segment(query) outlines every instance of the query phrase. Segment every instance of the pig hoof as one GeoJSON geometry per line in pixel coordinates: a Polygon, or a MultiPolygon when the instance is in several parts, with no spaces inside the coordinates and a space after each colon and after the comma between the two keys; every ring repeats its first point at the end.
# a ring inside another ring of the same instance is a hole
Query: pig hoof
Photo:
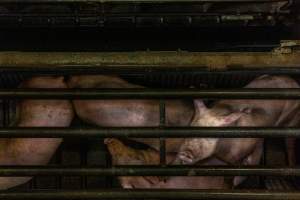
{"type": "Polygon", "coordinates": [[[181,160],[182,164],[192,164],[194,159],[193,155],[191,153],[187,152],[183,152],[179,154],[179,159],[181,160]]]}

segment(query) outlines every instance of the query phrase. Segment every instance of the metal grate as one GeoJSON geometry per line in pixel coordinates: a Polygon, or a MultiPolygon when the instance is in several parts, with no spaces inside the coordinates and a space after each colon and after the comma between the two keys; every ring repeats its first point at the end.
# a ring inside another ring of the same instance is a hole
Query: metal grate
{"type": "MultiPolygon", "coordinates": [[[[15,168],[4,167],[0,168],[0,175],[23,175],[27,174],[36,175],[52,175],[52,177],[39,177],[35,179],[30,183],[25,186],[18,188],[45,189],[49,190],[60,189],[97,189],[106,187],[110,188],[112,186],[108,179],[103,179],[103,175],[113,175],[115,176],[128,174],[130,168],[122,168],[110,170],[109,168],[99,168],[99,164],[105,167],[109,167],[107,161],[99,159],[100,156],[103,157],[105,153],[103,146],[99,152],[99,147],[101,148],[101,140],[93,141],[92,145],[97,149],[91,154],[87,149],[87,139],[83,142],[79,142],[75,139],[67,139],[65,144],[62,147],[52,162],[56,164],[73,164],[76,166],[91,166],[86,168],[62,168],[56,167],[52,168],[46,167],[28,168],[24,167],[15,169],[15,168]],[[73,149],[80,147],[81,151],[79,152],[73,149]],[[94,164],[98,164],[96,168],[90,167],[94,164]],[[82,176],[70,176],[76,174],[82,176]],[[57,175],[66,175],[61,177],[57,175]],[[72,158],[70,161],[68,158],[72,158]],[[93,157],[90,161],[91,156],[93,157]]],[[[177,174],[187,175],[191,169],[198,175],[232,175],[236,173],[235,168],[213,168],[209,170],[205,168],[196,168],[184,167],[180,169],[169,167],[160,168],[148,167],[148,168],[135,169],[130,175],[137,175],[141,173],[149,175],[179,175],[177,174]]],[[[62,136],[55,133],[61,133],[63,136],[70,135],[76,136],[76,128],[81,128],[81,133],[84,131],[91,133],[90,136],[94,136],[101,137],[102,132],[105,137],[108,130],[110,135],[114,134],[119,137],[125,134],[129,136],[137,136],[130,134],[132,129],[114,129],[114,131],[108,129],[94,129],[83,129],[84,125],[79,122],[75,122],[74,129],[66,130],[61,128],[61,131],[44,129],[48,134],[43,133],[43,137],[52,136],[62,136]]],[[[292,175],[300,175],[299,169],[277,168],[251,168],[253,169],[239,167],[242,171],[238,172],[243,175],[276,175],[281,176],[292,175]]],[[[246,131],[250,136],[254,136],[253,134],[258,133],[263,136],[274,137],[281,136],[298,136],[299,129],[252,129],[246,131]],[[262,131],[265,135],[261,134],[262,131]]],[[[18,137],[27,135],[31,137],[36,133],[36,136],[39,136],[40,130],[22,129],[22,133],[16,129],[5,129],[1,128],[1,136],[9,135],[18,137]]],[[[221,130],[213,129],[209,133],[207,128],[202,131],[195,131],[196,135],[205,133],[205,136],[224,136],[224,132],[229,136],[233,136],[238,137],[239,134],[246,135],[238,129],[237,133],[231,130],[232,134],[228,134],[226,129],[221,130]]],[[[145,129],[141,129],[137,132],[143,132],[145,137],[149,136],[153,137],[153,133],[159,132],[153,128],[149,130],[145,129]]],[[[274,185],[274,181],[269,180],[267,183],[267,188],[275,188],[280,186],[279,182],[275,179],[276,184],[276,180],[278,185],[274,185]]],[[[165,164],[164,154],[161,150],[161,164],[165,164]]],[[[181,132],[172,129],[169,133],[176,135],[181,132]]],[[[164,116],[164,105],[162,102],[161,107],[161,116],[164,116]]],[[[161,145],[163,151],[165,144],[163,140],[161,140],[161,145]]],[[[3,109],[4,116],[7,116],[9,112],[3,109]]],[[[165,119],[161,118],[161,128],[163,128],[164,120],[165,119]]],[[[78,193],[79,197],[73,198],[88,198],[78,193]]],[[[217,77],[214,81],[219,79],[224,80],[222,76],[217,77]]],[[[89,194],[93,197],[101,197],[94,194],[89,194]]],[[[182,134],[188,130],[193,134],[190,129],[183,130],[182,134]]],[[[159,134],[162,135],[168,130],[164,130],[159,134]]],[[[49,198],[56,198],[49,193],[49,198]]],[[[283,182],[287,184],[292,184],[295,182],[283,182]]],[[[212,194],[208,192],[206,195],[211,196],[212,194]]],[[[59,194],[57,198],[63,198],[59,194]]],[[[109,194],[103,193],[104,197],[109,194]]],[[[8,193],[5,197],[10,198],[8,193]]],[[[249,198],[251,199],[251,194],[248,194],[249,198]]],[[[7,121],[5,125],[10,124],[7,121]]],[[[6,104],[5,108],[9,107],[6,104]]],[[[155,192],[150,195],[155,195],[155,192]]],[[[133,130],[133,133],[137,130],[133,130]]],[[[33,195],[39,195],[39,193],[33,195]]],[[[8,103],[7,99],[5,102],[8,103]]],[[[3,117],[9,119],[11,118],[3,117]]]]}
{"type": "MultiPolygon", "coordinates": [[[[191,168],[187,167],[180,168],[165,166],[164,150],[161,154],[161,167],[135,167],[111,168],[109,159],[103,146],[100,138],[110,136],[120,137],[187,137],[186,132],[190,132],[189,137],[203,136],[208,137],[264,137],[272,138],[280,137],[300,137],[298,128],[229,128],[225,129],[211,128],[193,128],[189,127],[177,128],[164,128],[164,115],[165,111],[163,100],[169,98],[183,98],[203,97],[211,99],[226,98],[264,98],[299,99],[299,89],[277,90],[255,90],[235,89],[240,87],[253,77],[263,74],[286,74],[298,77],[300,64],[297,50],[289,54],[249,53],[242,55],[249,57],[264,56],[272,62],[258,63],[254,66],[241,59],[241,65],[225,67],[213,70],[218,65],[206,65],[200,60],[194,59],[191,67],[190,58],[200,57],[204,58],[206,54],[189,53],[185,52],[169,53],[136,53],[129,59],[130,55],[114,53],[103,54],[75,53],[43,53],[39,54],[10,52],[0,54],[1,74],[0,78],[4,85],[0,90],[0,98],[4,99],[2,103],[3,113],[3,126],[0,130],[0,137],[67,137],[66,141],[52,162],[58,165],[43,167],[0,167],[0,175],[15,176],[28,174],[32,175],[43,176],[35,179],[28,185],[23,187],[37,191],[32,193],[24,192],[22,186],[19,191],[5,192],[0,192],[0,198],[7,199],[18,199],[22,198],[37,199],[81,199],[130,198],[145,199],[157,198],[166,199],[170,198],[179,199],[258,199],[287,199],[298,199],[300,194],[296,191],[274,191],[254,190],[214,191],[179,190],[151,191],[137,190],[129,192],[125,190],[110,190],[117,184],[108,177],[122,175],[139,175],[143,174],[154,175],[179,174],[186,175],[191,168]],[[25,128],[21,129],[8,127],[13,117],[13,99],[24,98],[155,98],[161,100],[160,109],[160,127],[154,128],[104,128],[88,127],[80,121],[75,121],[72,128],[25,128]],[[102,90],[98,89],[84,90],[36,90],[14,89],[20,80],[33,74],[79,74],[83,72],[88,73],[120,74],[129,79],[149,83],[166,89],[128,90],[102,90]],[[190,84],[203,83],[228,89],[211,90],[211,88],[201,89],[186,89],[190,84]],[[168,63],[175,55],[184,58],[175,67],[168,63]],[[274,62],[278,65],[284,62],[288,67],[275,67],[274,62]],[[115,55],[119,55],[118,63],[113,59],[115,55]],[[73,167],[64,167],[63,164],[73,164],[73,167]],[[145,55],[148,63],[142,63],[145,55]],[[285,56],[292,58],[286,63],[285,56]],[[62,54],[64,59],[58,59],[62,54]],[[45,178],[46,173],[51,176],[45,178]],[[105,187],[107,190],[98,190],[105,187]],[[29,58],[32,54],[34,59],[29,58]],[[81,151],[77,150],[80,145],[81,151]]],[[[299,168],[275,167],[262,166],[251,168],[238,168],[232,166],[227,168],[201,168],[193,169],[197,175],[214,175],[218,174],[231,175],[238,172],[247,175],[275,175],[284,177],[300,175],[299,168]]],[[[276,181],[268,180],[267,187],[280,183],[285,184],[280,178],[276,181]]],[[[164,140],[161,138],[161,150],[165,148],[164,140]]],[[[227,55],[231,58],[239,55],[232,53],[227,55]]],[[[257,189],[266,189],[258,185],[257,189]]],[[[209,58],[213,55],[207,54],[209,58]]]]}
{"type": "Polygon", "coordinates": [[[1,27],[18,28],[22,27],[33,28],[37,27],[52,28],[60,28],[64,27],[73,28],[107,28],[109,29],[118,28],[177,27],[200,27],[223,26],[242,26],[246,27],[265,26],[273,26],[281,24],[289,26],[296,21],[290,14],[298,9],[295,7],[296,1],[290,0],[263,0],[246,1],[248,0],[222,1],[209,0],[203,1],[195,0],[183,1],[179,0],[175,1],[165,0],[128,0],[124,1],[114,0],[91,0],[87,1],[79,0],[66,0],[62,1],[48,0],[46,1],[6,0],[0,2],[0,23],[1,27]]]}

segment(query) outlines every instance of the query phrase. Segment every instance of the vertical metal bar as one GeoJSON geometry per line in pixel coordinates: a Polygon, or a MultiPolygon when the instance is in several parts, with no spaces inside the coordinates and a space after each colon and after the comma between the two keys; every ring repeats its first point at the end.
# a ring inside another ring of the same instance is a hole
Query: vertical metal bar
{"type": "Polygon", "coordinates": [[[2,123],[3,127],[7,127],[7,114],[8,110],[7,105],[8,107],[7,102],[7,100],[3,100],[2,104],[3,114],[3,122],[2,123]]]}
{"type": "MultiPolygon", "coordinates": [[[[56,164],[58,165],[62,165],[62,150],[63,152],[62,146],[60,146],[57,152],[56,159],[56,164]]],[[[56,179],[56,188],[60,190],[62,189],[62,176],[57,176],[56,179]]]]}
{"type": "MultiPolygon", "coordinates": [[[[80,157],[81,161],[81,166],[87,166],[87,160],[88,152],[87,141],[85,140],[84,139],[81,143],[81,148],[83,145],[83,149],[81,149],[81,150],[80,154],[81,153],[80,157]]],[[[87,176],[81,176],[81,188],[83,189],[87,189],[87,176]]]]}
{"type": "MultiPolygon", "coordinates": [[[[266,166],[267,162],[266,164],[267,154],[267,147],[266,143],[268,142],[267,139],[268,138],[265,138],[263,144],[263,151],[262,160],[263,166],[266,166]]],[[[261,176],[259,177],[260,181],[260,184],[261,186],[265,186],[266,176],[261,176]]]]}
{"type": "Polygon", "coordinates": [[[263,161],[263,166],[266,166],[267,162],[266,164],[267,160],[266,162],[267,155],[266,149],[267,151],[267,145],[266,145],[268,141],[266,137],[264,140],[263,147],[263,158],[262,163],[263,161]]]}
{"type": "MultiPolygon", "coordinates": [[[[105,167],[108,168],[112,168],[112,162],[111,157],[107,149],[106,153],[107,152],[105,156],[105,167]]],[[[108,188],[112,188],[113,186],[113,181],[112,177],[108,176],[105,176],[105,187],[108,188]]],[[[101,143],[104,144],[104,142],[101,143]]]]}
{"type": "MultiPolygon", "coordinates": [[[[165,138],[162,138],[161,136],[160,141],[160,165],[166,165],[166,145],[165,138]]],[[[160,127],[164,127],[165,125],[165,116],[166,118],[165,111],[165,102],[164,100],[160,100],[160,106],[159,104],[160,112],[160,127]]]]}
{"type": "Polygon", "coordinates": [[[2,127],[5,127],[5,104],[4,101],[6,100],[2,100],[2,127]]]}
{"type": "Polygon", "coordinates": [[[6,115],[5,119],[6,117],[6,125],[7,127],[11,125],[11,109],[12,105],[10,104],[13,103],[9,100],[7,100],[6,103],[6,113],[5,113],[6,115]]]}

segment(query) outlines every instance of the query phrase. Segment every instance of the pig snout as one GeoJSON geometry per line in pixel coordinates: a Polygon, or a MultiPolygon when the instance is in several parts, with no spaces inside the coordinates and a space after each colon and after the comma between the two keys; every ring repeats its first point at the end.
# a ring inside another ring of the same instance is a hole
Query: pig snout
{"type": "Polygon", "coordinates": [[[186,140],[185,140],[180,149],[173,164],[193,164],[199,161],[207,158],[211,156],[215,153],[217,147],[218,139],[219,138],[194,138],[186,140]]]}

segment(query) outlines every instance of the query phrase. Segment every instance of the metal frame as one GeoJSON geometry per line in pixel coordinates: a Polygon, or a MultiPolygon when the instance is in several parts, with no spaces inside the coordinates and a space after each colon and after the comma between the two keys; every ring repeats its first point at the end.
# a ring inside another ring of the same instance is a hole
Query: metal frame
{"type": "Polygon", "coordinates": [[[5,11],[0,13],[0,21],[1,29],[10,28],[60,28],[65,27],[72,28],[129,28],[145,28],[182,27],[186,28],[223,26],[228,27],[236,26],[249,27],[272,27],[277,25],[290,26],[295,24],[297,20],[291,13],[295,14],[298,8],[291,6],[297,3],[293,0],[192,0],[27,0],[3,0],[0,3],[5,11]],[[67,11],[59,13],[45,11],[41,12],[32,10],[29,12],[22,10],[23,6],[31,6],[33,5],[46,5],[65,6],[67,11]],[[236,7],[223,12],[219,8],[218,10],[210,9],[210,4],[218,4],[222,4],[226,3],[230,4],[241,5],[241,7],[236,7]],[[146,5],[150,9],[152,5],[169,8],[159,12],[154,10],[144,9],[146,5]],[[170,5],[176,5],[183,8],[179,12],[174,9],[169,9],[170,5]],[[19,9],[10,10],[4,7],[8,5],[12,5],[19,9]],[[87,5],[94,8],[85,10],[82,5],[87,5]],[[256,3],[263,4],[261,9],[254,4],[256,3]],[[202,7],[192,8],[196,4],[202,7]],[[124,10],[124,5],[129,7],[124,10]],[[265,5],[269,3],[270,7],[265,5]]]}
{"type": "Polygon", "coordinates": [[[299,44],[295,42],[289,46],[279,47],[273,52],[216,52],[212,53],[208,52],[188,52],[184,51],[170,52],[155,52],[151,51],[139,52],[55,52],[0,52],[0,61],[1,71],[13,70],[22,72],[31,71],[40,72],[44,70],[56,71],[60,73],[64,70],[69,71],[75,71],[88,72],[90,70],[94,71],[99,70],[98,73],[102,73],[106,71],[111,73],[122,72],[122,70],[144,70],[151,69],[166,70],[171,69],[175,71],[180,68],[187,69],[191,67],[198,68],[205,68],[208,70],[220,70],[241,69],[245,70],[252,69],[288,68],[299,69],[300,63],[299,64],[300,51],[294,50],[299,44]]]}
{"type": "Polygon", "coordinates": [[[77,2],[86,3],[96,3],[115,2],[123,3],[134,2],[156,2],[160,3],[165,2],[189,2],[218,3],[244,3],[260,3],[264,2],[268,3],[273,2],[291,2],[291,0],[186,0],[159,0],[2,0],[1,3],[49,3],[79,3],[77,2]]]}
{"type": "MultiPolygon", "coordinates": [[[[167,90],[133,89],[115,90],[93,89],[44,90],[36,89],[14,89],[10,90],[0,89],[0,98],[6,99],[25,98],[49,98],[70,99],[77,98],[81,99],[152,98],[160,99],[160,127],[124,128],[29,128],[0,128],[0,137],[122,137],[155,137],[160,138],[160,166],[136,166],[104,168],[98,167],[80,167],[34,166],[0,166],[0,176],[73,175],[128,175],[132,176],[153,175],[211,176],[218,175],[226,176],[239,175],[300,176],[300,168],[258,166],[250,167],[232,166],[228,167],[212,166],[199,167],[191,166],[166,166],[165,159],[165,137],[271,137],[300,137],[300,128],[279,128],[263,127],[259,128],[247,127],[233,128],[165,127],[165,109],[164,100],[170,98],[193,98],[197,97],[215,99],[223,98],[288,99],[300,99],[300,89],[287,89],[277,90],[269,89],[253,90],[249,89],[229,90],[167,90]]],[[[19,72],[28,72],[58,74],[76,74],[82,72],[93,73],[141,73],[162,71],[167,72],[171,69],[182,71],[192,69],[201,73],[215,73],[208,70],[222,70],[216,73],[231,73],[224,70],[230,69],[233,73],[237,67],[239,71],[246,69],[253,72],[261,67],[267,72],[299,74],[300,58],[300,52],[294,51],[287,53],[277,52],[267,53],[198,53],[176,52],[145,52],[123,53],[30,53],[10,52],[0,53],[0,69],[1,73],[19,72]]],[[[82,191],[28,192],[0,192],[0,199],[106,199],[130,199],[134,198],[151,199],[155,198],[166,199],[256,199],[300,199],[300,192],[294,191],[279,192],[247,190],[248,191],[230,190],[224,191],[204,190],[99,190],[97,191],[82,191]]]]}
{"type": "Polygon", "coordinates": [[[14,137],[21,138],[29,138],[36,137],[40,138],[81,137],[92,137],[105,138],[109,137],[126,138],[157,138],[161,137],[166,138],[177,138],[200,137],[207,137],[212,138],[216,137],[233,138],[247,138],[256,137],[260,138],[264,137],[271,138],[294,137],[300,137],[300,128],[293,128],[289,127],[285,128],[263,127],[259,127],[255,128],[251,127],[228,127],[224,128],[208,127],[167,127],[169,128],[152,127],[130,128],[126,127],[114,128],[110,127],[106,128],[39,128],[35,127],[31,128],[27,127],[17,128],[10,127],[12,128],[0,128],[0,138],[14,137]]]}
{"type": "Polygon", "coordinates": [[[248,89],[226,89],[228,90],[208,89],[160,89],[0,89],[0,98],[5,99],[18,99],[22,98],[41,99],[163,99],[176,99],[185,98],[191,99],[191,98],[214,99],[286,99],[300,99],[300,89],[254,89],[250,88],[248,89]]]}
{"type": "Polygon", "coordinates": [[[284,199],[287,200],[296,200],[300,199],[300,192],[295,191],[281,192],[276,192],[260,190],[247,191],[243,190],[224,191],[220,190],[211,190],[209,191],[205,190],[201,191],[197,190],[188,190],[184,189],[182,190],[116,190],[111,190],[107,191],[103,190],[93,191],[66,191],[44,192],[4,192],[0,193],[0,198],[9,200],[16,199],[55,199],[59,200],[70,199],[171,199],[180,199],[215,200],[228,199],[251,200],[271,200],[269,199],[280,200],[284,199]]]}
{"type": "Polygon", "coordinates": [[[278,167],[256,166],[208,166],[185,166],[181,165],[177,166],[150,166],[115,166],[110,168],[98,167],[93,167],[55,166],[0,166],[0,176],[12,176],[16,177],[29,176],[142,176],[191,176],[236,176],[237,174],[240,176],[284,176],[282,177],[300,176],[300,168],[286,167],[278,167]]]}

